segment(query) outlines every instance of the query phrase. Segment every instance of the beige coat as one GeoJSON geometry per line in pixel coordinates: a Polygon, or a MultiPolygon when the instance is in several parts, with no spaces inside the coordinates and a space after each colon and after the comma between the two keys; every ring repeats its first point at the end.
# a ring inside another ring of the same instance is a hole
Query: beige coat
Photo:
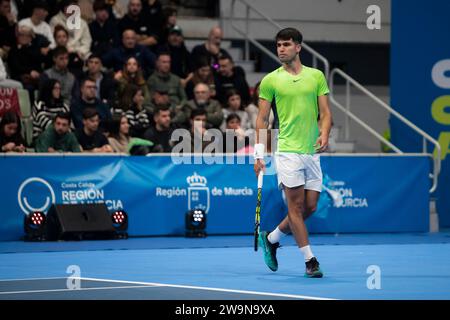
{"type": "Polygon", "coordinates": [[[127,153],[128,151],[128,145],[130,141],[129,137],[128,139],[124,141],[120,141],[115,138],[111,137],[108,137],[108,141],[112,148],[115,153],[127,153]]]}
{"type": "Polygon", "coordinates": [[[50,20],[50,25],[54,31],[55,25],[61,25],[66,28],[69,34],[69,38],[67,47],[70,52],[78,52],[83,60],[87,59],[89,55],[92,41],[88,25],[84,19],[81,19],[80,29],[74,30],[69,30],[66,16],[61,12],[60,12],[50,20]]]}

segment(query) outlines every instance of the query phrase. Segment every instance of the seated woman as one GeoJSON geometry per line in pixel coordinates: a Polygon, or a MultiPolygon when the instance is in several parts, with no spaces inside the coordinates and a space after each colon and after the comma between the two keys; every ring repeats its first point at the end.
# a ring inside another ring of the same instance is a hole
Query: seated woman
{"type": "MultiPolygon", "coordinates": [[[[226,95],[226,107],[227,108],[223,109],[224,119],[226,119],[231,114],[235,113],[240,117],[241,121],[241,128],[245,131],[251,128],[250,118],[244,107],[242,103],[241,96],[236,89],[230,89],[226,95]]],[[[224,131],[226,127],[226,121],[224,121],[221,127],[221,130],[224,131]]]]}
{"type": "Polygon", "coordinates": [[[129,133],[130,126],[127,118],[125,114],[117,115],[114,115],[109,125],[109,133],[108,140],[110,145],[115,153],[128,153],[128,146],[131,140],[131,137],[129,133]]]}
{"type": "Polygon", "coordinates": [[[130,132],[131,136],[136,137],[142,137],[144,132],[150,125],[150,118],[144,106],[144,97],[142,89],[138,86],[134,84],[129,84],[124,87],[123,92],[117,106],[110,111],[114,115],[124,113],[128,120],[130,127],[130,132]]]}
{"type": "Polygon", "coordinates": [[[118,82],[118,95],[122,96],[127,85],[133,84],[141,89],[144,99],[144,106],[149,105],[151,100],[150,92],[147,86],[147,84],[143,75],[143,72],[139,64],[139,63],[135,57],[131,57],[127,59],[127,60],[122,71],[117,72],[114,77],[118,82]]]}
{"type": "Polygon", "coordinates": [[[51,124],[58,113],[66,113],[70,111],[69,105],[65,104],[61,94],[61,84],[58,80],[52,79],[48,79],[42,86],[39,93],[39,97],[32,107],[33,129],[33,141],[51,124]]]}
{"type": "Polygon", "coordinates": [[[1,152],[19,152],[21,153],[26,151],[25,143],[24,139],[21,134],[21,122],[20,118],[16,113],[12,112],[6,112],[3,117],[0,123],[0,142],[1,152]]]}

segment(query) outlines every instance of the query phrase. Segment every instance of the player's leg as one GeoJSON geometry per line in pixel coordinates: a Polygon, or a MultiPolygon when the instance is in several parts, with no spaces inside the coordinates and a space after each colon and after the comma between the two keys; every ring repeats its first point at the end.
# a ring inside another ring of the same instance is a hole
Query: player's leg
{"type": "Polygon", "coordinates": [[[287,200],[288,208],[288,217],[289,227],[300,249],[301,248],[309,245],[308,234],[303,218],[303,214],[305,210],[305,194],[303,186],[291,187],[293,188],[286,187],[284,188],[287,200]]]}
{"type": "MultiPolygon", "coordinates": [[[[313,215],[317,208],[317,204],[320,194],[320,193],[314,190],[305,190],[305,210],[303,216],[304,222],[313,215]]],[[[280,242],[281,238],[282,238],[291,232],[289,225],[289,218],[287,214],[286,216],[277,227],[276,229],[269,233],[268,237],[269,241],[273,244],[277,242],[280,242]]]]}
{"type": "MultiPolygon", "coordinates": [[[[317,155],[302,155],[302,158],[305,165],[305,176],[306,174],[304,190],[305,188],[305,213],[308,217],[312,215],[316,210],[318,201],[322,187],[322,173],[320,163],[320,156],[316,154],[317,155]]],[[[315,256],[308,260],[305,255],[305,259],[306,269],[305,276],[310,277],[321,277],[324,275],[320,269],[319,264],[315,256]]]]}
{"type": "MultiPolygon", "coordinates": [[[[293,154],[275,154],[275,161],[279,188],[285,184],[292,185],[301,185],[305,182],[299,173],[302,164],[297,155],[293,154]]],[[[267,231],[261,231],[259,238],[259,242],[263,252],[265,264],[273,271],[278,270],[278,263],[276,257],[276,252],[279,247],[279,239],[286,234],[277,227],[271,234],[270,241],[269,240],[269,235],[267,231]]]]}
{"type": "Polygon", "coordinates": [[[305,221],[314,214],[314,213],[317,209],[317,204],[321,193],[315,190],[311,190],[305,189],[305,211],[303,217],[305,221]]]}
{"type": "Polygon", "coordinates": [[[288,209],[289,225],[298,246],[304,257],[306,267],[305,276],[319,278],[323,276],[317,260],[312,251],[309,243],[308,232],[303,218],[303,214],[305,210],[305,196],[304,187],[290,188],[285,188],[288,204],[288,209]]]}

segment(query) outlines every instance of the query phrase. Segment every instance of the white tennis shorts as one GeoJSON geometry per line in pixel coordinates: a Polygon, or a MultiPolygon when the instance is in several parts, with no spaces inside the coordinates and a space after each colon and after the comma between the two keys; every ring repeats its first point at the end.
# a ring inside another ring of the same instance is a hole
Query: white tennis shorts
{"type": "Polygon", "coordinates": [[[316,192],[321,192],[322,188],[322,172],[320,162],[320,154],[315,154],[313,155],[303,154],[276,152],[275,155],[275,162],[278,179],[278,186],[281,190],[284,186],[290,188],[304,186],[304,189],[318,191],[316,192]]]}

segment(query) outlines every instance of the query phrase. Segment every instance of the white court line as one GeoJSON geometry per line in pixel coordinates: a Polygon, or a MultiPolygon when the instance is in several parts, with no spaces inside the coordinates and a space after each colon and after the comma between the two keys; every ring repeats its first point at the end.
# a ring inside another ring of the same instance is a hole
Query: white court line
{"type": "Polygon", "coordinates": [[[66,279],[69,277],[50,277],[46,278],[29,278],[11,279],[0,279],[0,282],[17,281],[28,281],[45,280],[51,280],[62,279],[66,279]]]}
{"type": "Polygon", "coordinates": [[[128,286],[106,287],[94,287],[90,288],[68,289],[55,289],[39,290],[17,291],[4,292],[0,292],[0,295],[16,294],[37,293],[61,292],[65,292],[69,291],[74,292],[80,291],[99,290],[119,289],[136,288],[150,288],[157,287],[159,286],[147,285],[139,285],[135,286],[128,286]]]}
{"type": "Polygon", "coordinates": [[[148,285],[160,287],[183,288],[190,289],[205,290],[234,293],[249,294],[265,296],[270,296],[288,298],[292,298],[314,300],[335,300],[337,299],[310,296],[286,294],[265,292],[248,291],[244,290],[236,290],[219,288],[194,286],[180,285],[167,284],[144,282],[129,281],[117,280],[101,279],[95,278],[86,278],[82,277],[81,280],[88,280],[101,282],[124,283],[140,285],[148,285]]]}

